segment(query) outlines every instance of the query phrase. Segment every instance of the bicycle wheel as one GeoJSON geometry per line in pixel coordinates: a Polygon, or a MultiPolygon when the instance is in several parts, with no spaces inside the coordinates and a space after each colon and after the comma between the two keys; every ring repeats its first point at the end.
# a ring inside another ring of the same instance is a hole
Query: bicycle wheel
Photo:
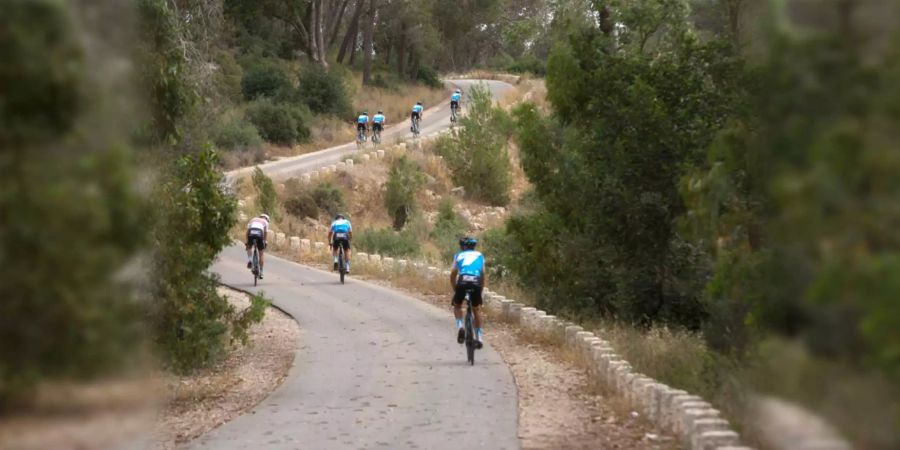
{"type": "Polygon", "coordinates": [[[473,315],[470,304],[466,311],[465,324],[465,342],[467,354],[467,359],[470,365],[474,365],[475,343],[475,339],[473,325],[473,315]]]}
{"type": "Polygon", "coordinates": [[[341,284],[344,284],[345,280],[345,272],[344,251],[341,246],[338,253],[338,264],[340,280],[341,284]]]}
{"type": "Polygon", "coordinates": [[[259,255],[258,250],[254,247],[252,255],[252,271],[254,278],[254,286],[256,286],[259,278],[259,255]]]}

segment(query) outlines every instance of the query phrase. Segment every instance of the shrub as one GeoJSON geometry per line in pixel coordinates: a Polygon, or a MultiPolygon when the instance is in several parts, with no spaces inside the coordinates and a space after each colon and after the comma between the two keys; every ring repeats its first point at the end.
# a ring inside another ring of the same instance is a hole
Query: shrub
{"type": "Polygon", "coordinates": [[[285,145],[290,145],[308,140],[310,136],[310,131],[307,125],[311,119],[308,111],[303,108],[291,105],[274,103],[267,99],[260,99],[249,105],[246,112],[248,120],[255,125],[263,139],[269,142],[285,145]]]}
{"type": "Polygon", "coordinates": [[[381,229],[368,229],[354,234],[354,244],[358,249],[362,251],[395,257],[405,257],[418,255],[420,251],[419,241],[410,233],[398,232],[388,228],[381,229]]]}
{"type": "Polygon", "coordinates": [[[439,206],[438,214],[431,235],[432,239],[439,249],[444,259],[449,259],[458,251],[458,239],[465,233],[467,226],[466,222],[454,211],[454,206],[452,200],[448,199],[444,199],[439,206]]]}
{"type": "Polygon", "coordinates": [[[288,71],[277,63],[269,61],[264,61],[251,67],[245,71],[241,80],[241,89],[246,100],[253,100],[263,97],[275,98],[285,100],[293,97],[294,91],[288,71]]]}
{"type": "Polygon", "coordinates": [[[269,177],[265,175],[259,167],[255,167],[252,177],[252,182],[257,195],[256,201],[257,207],[261,213],[268,213],[274,220],[275,212],[278,202],[277,193],[275,189],[273,181],[269,177]]]}
{"type": "Polygon", "coordinates": [[[443,84],[438,73],[434,68],[426,66],[420,66],[416,74],[416,80],[430,87],[435,88],[442,88],[443,84]]]}
{"type": "Polygon", "coordinates": [[[308,106],[311,111],[321,114],[330,114],[341,117],[348,117],[353,115],[347,87],[342,74],[335,69],[329,70],[317,65],[308,65],[300,72],[298,94],[299,100],[308,106]]]}
{"type": "Polygon", "coordinates": [[[499,108],[494,107],[489,90],[483,86],[476,86],[470,92],[469,114],[460,120],[464,126],[452,136],[440,138],[435,149],[446,161],[455,183],[464,187],[468,197],[499,206],[508,204],[511,184],[511,166],[507,149],[507,138],[511,128],[509,116],[499,108]]]}
{"type": "Polygon", "coordinates": [[[217,169],[217,154],[208,149],[199,154],[180,157],[154,197],[160,221],[153,234],[153,248],[157,249],[153,263],[152,306],[150,317],[157,345],[166,364],[178,372],[188,372],[195,368],[207,366],[219,360],[226,352],[228,339],[246,341],[246,328],[262,319],[266,303],[260,296],[253,296],[250,308],[239,312],[217,293],[217,278],[207,271],[223,247],[230,243],[229,230],[235,223],[236,201],[224,191],[224,177],[217,169]]]}
{"type": "Polygon", "coordinates": [[[215,62],[219,66],[213,78],[213,82],[217,93],[233,101],[239,101],[243,93],[242,89],[243,71],[241,67],[230,53],[226,51],[219,51],[215,56],[215,62]]]}
{"type": "Polygon", "coordinates": [[[232,150],[239,150],[260,147],[263,141],[256,127],[241,116],[220,123],[215,126],[211,132],[211,138],[217,149],[232,150]]]}
{"type": "Polygon", "coordinates": [[[393,163],[389,173],[389,178],[386,184],[385,206],[393,221],[394,229],[401,230],[415,207],[415,193],[424,183],[424,176],[418,169],[415,164],[403,155],[393,163]]]}
{"type": "Polygon", "coordinates": [[[311,195],[319,209],[325,212],[330,216],[333,216],[340,212],[344,209],[346,204],[342,192],[335,186],[328,182],[324,182],[316,186],[311,195]]]}
{"type": "Polygon", "coordinates": [[[311,192],[296,179],[292,177],[285,185],[285,199],[283,203],[286,211],[293,216],[300,218],[310,217],[315,219],[319,214],[319,208],[311,192]]]}

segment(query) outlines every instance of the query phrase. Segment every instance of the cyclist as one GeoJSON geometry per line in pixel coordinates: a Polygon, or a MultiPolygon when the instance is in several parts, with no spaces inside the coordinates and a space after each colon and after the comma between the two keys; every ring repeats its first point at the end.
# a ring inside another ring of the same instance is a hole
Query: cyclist
{"type": "Polygon", "coordinates": [[[385,122],[385,117],[382,110],[378,110],[377,114],[373,117],[372,121],[373,125],[373,131],[380,133],[383,131],[385,122]]]}
{"type": "Polygon", "coordinates": [[[461,89],[456,89],[454,93],[451,96],[451,101],[450,103],[451,111],[455,110],[458,111],[460,104],[460,102],[462,95],[461,89]]]}
{"type": "Polygon", "coordinates": [[[358,135],[362,135],[362,141],[366,141],[366,133],[368,129],[369,117],[367,111],[362,111],[357,119],[357,129],[358,135]]]}
{"type": "MultiPolygon", "coordinates": [[[[423,112],[424,108],[421,101],[419,101],[412,107],[411,116],[411,121],[415,121],[417,118],[420,123],[423,117],[423,112]]],[[[411,130],[412,132],[412,127],[411,130]]]]}
{"type": "Polygon", "coordinates": [[[267,245],[266,238],[270,219],[268,215],[263,213],[249,221],[246,234],[246,241],[245,246],[247,253],[248,260],[247,265],[247,269],[252,269],[252,249],[254,245],[257,249],[259,254],[259,271],[258,275],[261,280],[263,278],[264,256],[264,251],[267,245]]]}
{"type": "Polygon", "coordinates": [[[457,343],[463,343],[465,339],[465,333],[463,325],[463,314],[461,306],[467,290],[472,289],[471,298],[474,315],[474,324],[476,335],[476,348],[483,348],[480,308],[482,304],[482,292],[487,280],[484,255],[475,250],[477,239],[468,236],[459,239],[460,251],[454,256],[451,268],[450,281],[454,291],[452,302],[457,328],[457,343]]]}
{"type": "Polygon", "coordinates": [[[334,263],[333,270],[338,270],[338,246],[340,245],[344,250],[345,265],[346,273],[350,273],[350,242],[352,238],[352,225],[350,221],[346,219],[344,215],[339,213],[335,217],[329,230],[328,240],[331,244],[333,253],[333,259],[334,263]]]}

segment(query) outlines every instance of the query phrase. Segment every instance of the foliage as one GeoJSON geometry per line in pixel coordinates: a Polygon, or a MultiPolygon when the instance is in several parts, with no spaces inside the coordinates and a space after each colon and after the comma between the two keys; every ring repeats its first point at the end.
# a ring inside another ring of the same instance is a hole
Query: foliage
{"type": "Polygon", "coordinates": [[[304,68],[300,73],[299,77],[298,96],[301,101],[308,106],[311,111],[318,114],[329,114],[344,118],[353,116],[348,90],[343,74],[339,70],[333,69],[329,70],[317,65],[311,65],[304,68]]]}
{"type": "Polygon", "coordinates": [[[450,260],[454,254],[458,251],[458,240],[466,231],[468,224],[458,215],[454,209],[454,205],[451,199],[445,198],[440,204],[434,226],[431,233],[431,237],[439,249],[444,260],[450,260]]]}
{"type": "Polygon", "coordinates": [[[103,123],[107,118],[100,105],[119,93],[97,84],[87,62],[76,21],[77,10],[55,0],[0,2],[0,57],[4,63],[0,73],[0,123],[0,215],[0,262],[5,268],[0,274],[0,409],[4,409],[23,397],[39,382],[52,379],[107,375],[134,358],[140,344],[139,306],[135,301],[133,279],[119,269],[131,262],[145,242],[147,206],[134,187],[130,147],[122,144],[124,136],[90,129],[85,123],[103,123]]]}
{"type": "Polygon", "coordinates": [[[256,193],[256,204],[260,214],[265,213],[269,215],[274,220],[276,216],[276,211],[278,203],[278,198],[273,181],[258,167],[255,166],[252,177],[252,183],[256,193]]]}
{"type": "Polygon", "coordinates": [[[262,97],[266,97],[279,100],[288,100],[292,98],[294,93],[294,89],[288,71],[281,65],[274,61],[268,60],[264,60],[252,66],[245,71],[241,80],[241,90],[246,100],[254,100],[262,97]]]}
{"type": "Polygon", "coordinates": [[[285,145],[291,145],[307,141],[311,135],[308,126],[311,119],[308,111],[301,107],[280,103],[274,103],[268,99],[259,99],[249,104],[246,111],[247,118],[258,130],[263,139],[268,142],[285,145]]]}
{"type": "Polygon", "coordinates": [[[252,297],[252,306],[240,313],[217,293],[217,278],[208,272],[208,268],[224,247],[230,243],[228,231],[235,223],[236,201],[224,191],[224,177],[217,169],[217,154],[211,150],[205,150],[195,155],[187,155],[177,159],[171,171],[162,182],[154,198],[161,225],[152,232],[153,247],[156,251],[153,266],[152,306],[150,317],[158,349],[169,367],[180,372],[185,372],[214,363],[224,355],[229,338],[246,340],[246,328],[261,319],[266,303],[260,296],[252,297]]]}
{"type": "Polygon", "coordinates": [[[283,203],[285,210],[290,214],[299,218],[317,218],[319,214],[319,208],[315,199],[310,192],[299,180],[292,178],[285,183],[285,193],[283,203]]]}
{"type": "MultiPolygon", "coordinates": [[[[646,56],[641,48],[615,53],[608,52],[609,37],[593,24],[561,42],[548,61],[547,88],[556,115],[543,118],[533,105],[526,104],[515,111],[523,167],[544,207],[538,213],[513,219],[507,229],[525,251],[513,267],[532,289],[560,289],[552,295],[564,310],[587,310],[637,323],[663,321],[693,328],[699,327],[705,316],[699,300],[706,266],[701,251],[678,236],[673,222],[685,210],[676,185],[686,166],[698,160],[731,111],[733,59],[727,48],[715,42],[699,43],[675,26],[658,40],[668,51],[646,56]]],[[[656,26],[665,30],[666,22],[656,26]]]]}
{"type": "Polygon", "coordinates": [[[251,123],[242,117],[234,117],[229,120],[218,123],[211,131],[211,138],[217,149],[228,150],[241,150],[249,148],[256,148],[261,146],[263,142],[256,127],[251,123]]]}
{"type": "Polygon", "coordinates": [[[149,87],[148,91],[151,115],[150,134],[156,143],[167,144],[175,144],[181,139],[184,118],[192,111],[197,101],[196,89],[184,76],[187,70],[187,63],[178,32],[178,19],[165,0],[138,0],[140,41],[139,49],[142,84],[149,87]]]}
{"type": "Polygon", "coordinates": [[[420,66],[416,74],[415,79],[420,82],[430,87],[435,88],[440,88],[444,85],[437,71],[430,67],[424,66],[420,66]]]}
{"type": "Polygon", "coordinates": [[[415,194],[425,181],[424,176],[415,163],[404,155],[394,161],[389,172],[389,177],[385,187],[385,206],[393,221],[393,227],[399,231],[403,228],[415,207],[415,194]]]}
{"type": "Polygon", "coordinates": [[[419,255],[420,249],[419,242],[412,233],[398,232],[390,228],[384,228],[382,229],[365,229],[354,234],[354,245],[358,250],[370,253],[396,257],[407,257],[419,255]]]}
{"type": "Polygon", "coordinates": [[[450,137],[439,140],[436,150],[445,160],[451,172],[454,183],[464,187],[467,196],[494,205],[505,205],[509,203],[509,193],[511,185],[511,167],[507,147],[509,120],[505,111],[493,105],[490,92],[486,86],[475,86],[469,92],[468,114],[460,119],[463,128],[459,129],[450,137]]]}
{"type": "Polygon", "coordinates": [[[318,208],[330,216],[334,216],[345,209],[346,203],[341,190],[330,182],[324,182],[317,185],[312,192],[312,196],[318,208]]]}

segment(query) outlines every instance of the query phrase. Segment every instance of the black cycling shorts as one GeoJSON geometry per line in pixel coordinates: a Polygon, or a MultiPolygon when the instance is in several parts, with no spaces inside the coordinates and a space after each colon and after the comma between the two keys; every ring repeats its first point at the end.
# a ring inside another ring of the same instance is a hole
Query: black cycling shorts
{"type": "Polygon", "coordinates": [[[473,306],[481,306],[483,302],[482,295],[483,287],[478,283],[458,282],[452,300],[452,304],[455,306],[462,305],[466,295],[467,291],[471,290],[471,298],[473,306]]]}
{"type": "Polygon", "coordinates": [[[340,246],[346,251],[350,249],[350,243],[349,239],[345,238],[334,238],[332,244],[332,248],[337,250],[338,246],[340,246]]]}
{"type": "Polygon", "coordinates": [[[383,129],[382,124],[378,123],[373,123],[373,130],[382,131],[383,131],[383,129]]]}
{"type": "Polygon", "coordinates": [[[261,235],[256,233],[252,229],[247,231],[247,240],[245,244],[247,249],[249,249],[254,245],[256,246],[257,250],[261,251],[265,250],[266,246],[265,237],[261,235]]]}
{"type": "Polygon", "coordinates": [[[459,105],[458,101],[452,101],[452,99],[450,103],[451,109],[458,108],[459,106],[459,105]]]}
{"type": "Polygon", "coordinates": [[[421,113],[416,112],[412,112],[411,114],[411,118],[421,119],[420,114],[421,113]]]}
{"type": "Polygon", "coordinates": [[[366,124],[360,123],[357,124],[357,129],[360,130],[366,130],[366,124]]]}

